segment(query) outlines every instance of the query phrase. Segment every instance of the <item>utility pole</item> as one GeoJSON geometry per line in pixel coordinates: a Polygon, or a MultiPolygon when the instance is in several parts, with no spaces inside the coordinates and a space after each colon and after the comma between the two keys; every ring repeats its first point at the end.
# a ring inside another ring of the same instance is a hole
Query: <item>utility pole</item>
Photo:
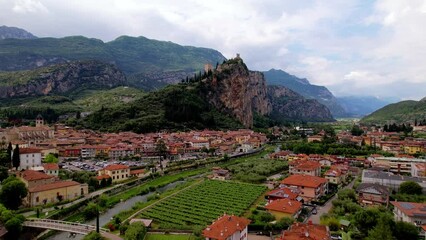
{"type": "Polygon", "coordinates": [[[99,229],[99,209],[97,208],[96,223],[96,232],[99,233],[100,232],[99,229]]]}

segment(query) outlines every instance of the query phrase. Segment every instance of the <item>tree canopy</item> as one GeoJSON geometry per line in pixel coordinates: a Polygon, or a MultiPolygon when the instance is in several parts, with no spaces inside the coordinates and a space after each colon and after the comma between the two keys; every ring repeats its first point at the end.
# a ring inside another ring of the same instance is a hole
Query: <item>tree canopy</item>
{"type": "Polygon", "coordinates": [[[44,160],[45,163],[58,163],[59,161],[58,159],[54,154],[50,153],[47,155],[46,156],[44,160]]]}
{"type": "Polygon", "coordinates": [[[124,239],[127,240],[143,240],[146,233],[146,229],[144,225],[140,222],[135,222],[131,224],[130,224],[125,232],[125,236],[124,239]]]}
{"type": "Polygon", "coordinates": [[[422,193],[422,188],[418,183],[411,181],[406,181],[401,184],[399,189],[399,193],[404,194],[421,195],[422,193]]]}
{"type": "Polygon", "coordinates": [[[28,192],[28,191],[25,184],[20,180],[13,176],[9,177],[3,181],[3,186],[1,190],[0,191],[0,201],[9,209],[18,209],[18,208],[22,203],[22,199],[27,196],[28,192]]]}

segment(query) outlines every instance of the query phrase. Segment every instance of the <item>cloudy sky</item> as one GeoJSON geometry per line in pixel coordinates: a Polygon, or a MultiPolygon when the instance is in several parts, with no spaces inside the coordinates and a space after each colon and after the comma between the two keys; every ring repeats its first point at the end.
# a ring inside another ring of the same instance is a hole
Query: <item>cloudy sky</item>
{"type": "Polygon", "coordinates": [[[379,0],[375,1],[343,0],[304,1],[284,0],[217,0],[213,1],[195,0],[101,0],[97,1],[85,0],[0,0],[0,25],[15,26],[25,29],[40,37],[60,37],[72,35],[81,35],[110,41],[121,35],[142,36],[154,39],[172,41],[179,44],[213,48],[223,53],[225,57],[232,58],[238,51],[251,70],[282,69],[292,74],[310,79],[310,83],[327,86],[336,96],[359,95],[371,95],[381,97],[398,97],[404,99],[419,99],[426,96],[426,15],[426,0],[379,0]]]}

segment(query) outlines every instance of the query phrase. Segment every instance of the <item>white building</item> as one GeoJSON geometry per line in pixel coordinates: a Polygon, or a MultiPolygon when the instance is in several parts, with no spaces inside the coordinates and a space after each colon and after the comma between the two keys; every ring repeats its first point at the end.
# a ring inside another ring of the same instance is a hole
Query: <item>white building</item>
{"type": "Polygon", "coordinates": [[[41,161],[42,162],[41,152],[39,149],[25,148],[21,148],[23,149],[19,149],[20,157],[20,165],[18,169],[21,170],[27,170],[31,168],[37,167],[41,167],[42,165],[41,161]]]}
{"type": "Polygon", "coordinates": [[[415,225],[422,230],[422,234],[425,235],[424,229],[426,226],[426,203],[403,202],[398,202],[392,201],[391,203],[394,207],[393,213],[396,221],[402,221],[411,223],[415,225]]]}

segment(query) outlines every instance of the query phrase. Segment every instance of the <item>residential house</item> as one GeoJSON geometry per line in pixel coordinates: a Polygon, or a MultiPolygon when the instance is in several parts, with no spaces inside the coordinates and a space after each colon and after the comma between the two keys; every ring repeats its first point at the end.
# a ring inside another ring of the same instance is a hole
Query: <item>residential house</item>
{"type": "Polygon", "coordinates": [[[311,135],[313,136],[308,136],[307,139],[309,143],[312,142],[321,142],[323,140],[323,136],[319,135],[311,135]]]}
{"type": "Polygon", "coordinates": [[[20,166],[17,168],[20,170],[26,170],[35,167],[40,167],[41,165],[41,161],[42,157],[41,156],[41,152],[39,149],[27,148],[23,148],[19,150],[20,160],[20,166]]]}
{"type": "Polygon", "coordinates": [[[391,201],[391,203],[394,207],[393,213],[396,221],[402,221],[411,223],[415,225],[420,228],[421,228],[423,235],[425,232],[423,229],[426,224],[426,203],[403,202],[401,202],[391,201]]]}
{"type": "Polygon", "coordinates": [[[99,171],[98,172],[98,176],[108,175],[108,176],[112,178],[112,182],[114,183],[120,181],[127,180],[130,176],[130,171],[129,166],[118,164],[111,164],[113,165],[109,165],[103,169],[99,171]]]}
{"type": "Polygon", "coordinates": [[[426,178],[426,163],[412,163],[411,174],[411,176],[416,177],[426,178]]]}
{"type": "Polygon", "coordinates": [[[212,179],[223,180],[229,180],[230,178],[230,174],[229,170],[223,169],[219,167],[213,167],[212,170],[213,170],[213,174],[212,179]]]}
{"type": "Polygon", "coordinates": [[[23,170],[25,171],[18,172],[17,177],[24,182],[27,188],[29,188],[41,185],[45,185],[51,183],[55,181],[55,177],[53,176],[48,175],[44,173],[32,170],[23,170]]]}
{"type": "Polygon", "coordinates": [[[58,176],[59,174],[59,168],[58,164],[54,163],[47,163],[42,165],[43,169],[43,172],[47,174],[48,175],[58,176]]]}
{"type": "Polygon", "coordinates": [[[378,184],[372,183],[362,183],[357,187],[356,191],[358,195],[358,202],[362,205],[366,206],[371,205],[383,205],[387,207],[389,202],[389,197],[390,193],[387,187],[378,184]]]}
{"type": "Polygon", "coordinates": [[[372,166],[378,165],[381,166],[389,166],[391,172],[398,173],[398,174],[403,173],[411,174],[412,170],[412,165],[416,163],[425,164],[426,166],[426,160],[424,159],[416,158],[396,157],[378,157],[372,160],[372,166]]]}
{"type": "Polygon", "coordinates": [[[289,198],[284,198],[282,199],[278,199],[268,203],[265,207],[271,214],[275,216],[275,219],[280,219],[284,217],[297,218],[299,215],[301,211],[302,207],[302,203],[298,201],[287,199],[289,198]]]}
{"type": "Polygon", "coordinates": [[[321,165],[320,163],[316,161],[304,160],[296,160],[289,163],[289,170],[290,174],[300,174],[314,176],[321,176],[321,165]]]}
{"type": "Polygon", "coordinates": [[[280,237],[276,238],[276,240],[330,240],[331,238],[330,232],[327,226],[322,225],[312,224],[311,222],[305,223],[299,223],[297,222],[292,225],[288,230],[283,231],[283,232],[280,237]]]}
{"type": "Polygon", "coordinates": [[[324,176],[329,182],[330,183],[338,185],[341,185],[344,179],[342,172],[340,169],[330,169],[325,172],[324,176]]]}
{"type": "Polygon", "coordinates": [[[287,199],[300,201],[304,200],[298,195],[302,192],[301,191],[299,188],[293,188],[283,187],[285,188],[280,188],[272,190],[265,195],[265,197],[268,201],[269,202],[279,199],[283,199],[287,198],[287,199]]]}
{"type": "Polygon", "coordinates": [[[232,215],[228,215],[224,214],[224,215],[220,217],[209,226],[203,230],[202,234],[206,240],[248,240],[248,227],[250,220],[232,215]]]}
{"type": "Polygon", "coordinates": [[[281,181],[280,188],[284,187],[297,188],[301,190],[300,196],[305,200],[303,201],[309,202],[314,200],[318,200],[320,197],[325,195],[328,189],[328,183],[327,179],[319,177],[307,175],[303,175],[295,174],[297,175],[292,175],[281,181]]]}

